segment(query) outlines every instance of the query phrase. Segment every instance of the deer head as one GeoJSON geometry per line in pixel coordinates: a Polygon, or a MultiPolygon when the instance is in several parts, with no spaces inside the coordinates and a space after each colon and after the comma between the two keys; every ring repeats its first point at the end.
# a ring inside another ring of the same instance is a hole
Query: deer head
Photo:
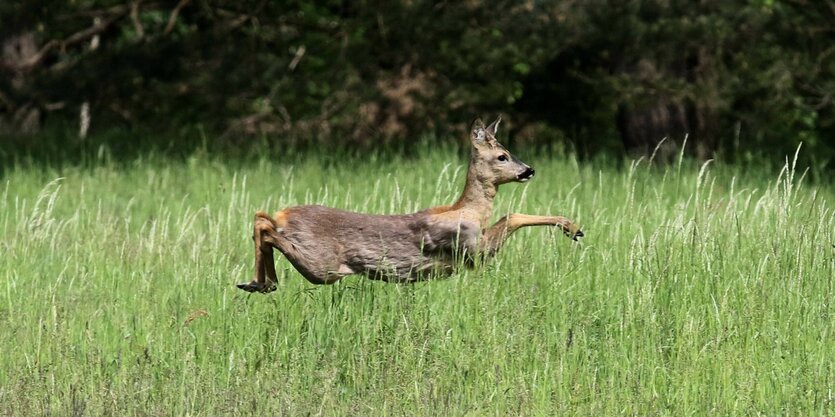
{"type": "Polygon", "coordinates": [[[486,128],[480,118],[476,119],[472,126],[470,138],[472,146],[471,162],[480,181],[487,182],[497,185],[513,182],[527,182],[536,172],[529,166],[514,156],[495,139],[501,119],[501,115],[492,123],[486,128]]]}

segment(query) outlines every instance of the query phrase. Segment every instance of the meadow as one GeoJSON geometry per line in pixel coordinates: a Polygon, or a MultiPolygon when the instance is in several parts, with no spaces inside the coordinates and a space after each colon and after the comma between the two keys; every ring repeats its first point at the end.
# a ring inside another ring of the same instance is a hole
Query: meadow
{"type": "Polygon", "coordinates": [[[565,215],[583,226],[586,237],[576,244],[554,229],[530,228],[517,232],[493,262],[481,269],[461,271],[450,278],[409,285],[385,284],[354,275],[333,286],[310,285],[277,252],[278,290],[268,295],[244,293],[233,286],[253,277],[252,221],[255,210],[273,211],[295,204],[316,203],[371,213],[405,213],[454,201],[463,186],[466,158],[453,148],[425,150],[415,158],[372,156],[341,161],[312,155],[271,159],[253,157],[231,160],[201,152],[179,159],[152,152],[124,161],[109,160],[106,153],[84,163],[39,164],[20,162],[4,168],[0,182],[0,412],[4,415],[640,415],[835,415],[835,245],[835,187],[824,178],[813,182],[791,155],[766,168],[677,160],[669,166],[652,166],[644,160],[617,165],[510,149],[538,170],[531,182],[500,187],[494,218],[506,212],[565,215]]]}

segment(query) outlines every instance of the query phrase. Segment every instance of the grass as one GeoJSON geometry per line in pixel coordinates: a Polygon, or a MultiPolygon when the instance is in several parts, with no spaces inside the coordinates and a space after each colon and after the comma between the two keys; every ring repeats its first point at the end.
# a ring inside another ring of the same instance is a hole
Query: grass
{"type": "Polygon", "coordinates": [[[637,162],[623,169],[566,159],[547,159],[516,149],[518,155],[537,168],[537,178],[525,185],[502,186],[495,213],[563,214],[583,225],[587,237],[578,245],[547,228],[521,230],[484,271],[463,271],[448,280],[395,286],[351,276],[335,286],[311,286],[279,256],[279,290],[269,295],[249,295],[232,286],[251,278],[253,258],[250,236],[254,211],[315,202],[365,212],[402,213],[452,201],[461,189],[466,162],[451,151],[431,151],[416,159],[360,159],[334,164],[316,157],[228,162],[198,152],[182,162],[148,154],[124,163],[105,162],[49,169],[25,164],[5,168],[0,187],[0,415],[660,415],[835,415],[835,310],[832,305],[835,276],[835,191],[829,183],[810,184],[790,162],[782,172],[682,161],[664,169],[637,162]]]}

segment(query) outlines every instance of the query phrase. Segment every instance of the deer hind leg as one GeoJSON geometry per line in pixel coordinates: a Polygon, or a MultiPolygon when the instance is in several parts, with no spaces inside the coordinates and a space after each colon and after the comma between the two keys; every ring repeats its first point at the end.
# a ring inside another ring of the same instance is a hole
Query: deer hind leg
{"type": "Polygon", "coordinates": [[[561,216],[540,216],[521,214],[509,214],[502,218],[492,226],[484,230],[480,244],[480,253],[484,256],[493,256],[503,245],[508,237],[514,232],[522,227],[533,226],[559,226],[565,235],[576,241],[580,237],[585,236],[578,226],[570,220],[561,216]]]}
{"type": "Polygon", "coordinates": [[[262,212],[257,212],[255,216],[253,238],[255,249],[255,277],[251,282],[238,284],[237,287],[248,292],[258,292],[267,293],[275,290],[275,283],[277,279],[273,249],[276,245],[276,239],[278,224],[266,214],[262,212]]]}
{"type": "Polygon", "coordinates": [[[277,279],[273,249],[278,249],[304,278],[314,284],[332,284],[347,275],[355,273],[349,266],[339,263],[337,259],[328,259],[327,253],[313,253],[303,250],[298,247],[282,233],[286,223],[287,214],[282,211],[277,213],[274,219],[262,212],[256,213],[253,237],[255,249],[255,277],[251,282],[239,284],[236,287],[249,292],[260,292],[265,293],[274,291],[277,279]]]}

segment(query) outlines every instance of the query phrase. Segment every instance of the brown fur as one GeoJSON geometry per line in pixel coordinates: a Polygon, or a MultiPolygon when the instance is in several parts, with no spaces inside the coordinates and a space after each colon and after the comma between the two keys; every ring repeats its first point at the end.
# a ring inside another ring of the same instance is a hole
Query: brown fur
{"type": "Polygon", "coordinates": [[[277,279],[274,264],[273,249],[278,249],[307,280],[315,284],[331,284],[348,275],[362,273],[372,279],[399,282],[409,282],[422,279],[433,274],[449,274],[460,264],[472,265],[475,257],[491,257],[499,250],[510,234],[522,227],[538,225],[558,226],[570,237],[575,239],[583,235],[579,228],[565,217],[510,214],[488,227],[493,201],[499,185],[510,182],[525,182],[534,174],[531,168],[513,156],[495,140],[499,119],[486,128],[479,119],[474,123],[471,133],[472,150],[465,189],[454,204],[430,208],[416,213],[401,215],[377,215],[356,213],[317,205],[297,206],[278,211],[272,218],[263,212],[256,212],[253,238],[255,245],[256,273],[252,282],[237,285],[245,291],[271,292],[277,279]]]}

